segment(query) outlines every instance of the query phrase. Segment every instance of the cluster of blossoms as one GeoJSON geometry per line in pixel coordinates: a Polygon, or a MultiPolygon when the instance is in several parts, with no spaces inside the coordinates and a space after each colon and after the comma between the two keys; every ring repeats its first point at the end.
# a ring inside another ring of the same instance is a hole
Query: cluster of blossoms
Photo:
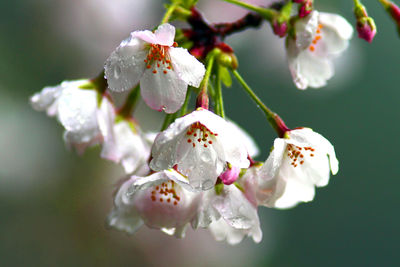
{"type": "Polygon", "coordinates": [[[309,128],[289,129],[278,115],[267,108],[244,81],[237,71],[237,60],[232,49],[223,41],[225,36],[248,27],[258,27],[264,18],[270,22],[274,32],[281,37],[286,37],[286,48],[289,68],[296,86],[300,89],[323,87],[334,74],[332,59],[346,50],[354,29],[339,15],[319,12],[313,9],[313,1],[293,1],[298,4],[298,13],[293,15],[292,1],[286,1],[277,9],[258,8],[236,0],[226,1],[240,5],[255,11],[237,22],[222,24],[208,24],[194,6],[196,1],[172,1],[160,26],[154,31],[135,31],[114,50],[105,62],[104,70],[99,77],[88,80],[66,81],[55,87],[47,87],[30,98],[34,109],[47,112],[48,116],[56,116],[65,129],[64,139],[68,147],[74,147],[81,155],[89,146],[100,145],[102,158],[121,164],[128,176],[119,188],[115,196],[113,209],[107,219],[109,225],[117,229],[132,233],[138,230],[143,224],[177,237],[183,237],[189,224],[194,228],[207,228],[217,240],[225,240],[232,245],[238,243],[246,236],[251,236],[255,242],[260,242],[262,235],[257,209],[261,206],[272,208],[291,208],[299,203],[313,200],[316,187],[327,186],[331,174],[338,173],[338,164],[333,147],[329,141],[309,128]],[[278,135],[265,162],[258,162],[253,159],[259,152],[255,143],[249,135],[232,121],[225,118],[221,84],[230,87],[232,73],[265,114],[278,135]],[[140,97],[151,109],[166,113],[164,122],[159,133],[143,131],[134,117],[134,110],[140,97]],[[130,92],[121,108],[116,106],[111,95],[128,90],[130,92]],[[168,23],[172,18],[186,20],[191,28],[176,31],[175,27],[168,23]],[[197,94],[195,107],[190,107],[191,92],[197,94]]]}

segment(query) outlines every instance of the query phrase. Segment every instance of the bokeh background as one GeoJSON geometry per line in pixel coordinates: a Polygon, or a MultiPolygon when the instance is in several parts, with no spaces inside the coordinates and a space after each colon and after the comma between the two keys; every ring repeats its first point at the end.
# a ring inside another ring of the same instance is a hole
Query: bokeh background
{"type": "MultiPolygon", "coordinates": [[[[99,159],[99,148],[90,149],[81,157],[65,148],[62,138],[63,129],[55,120],[32,110],[28,102],[30,96],[45,86],[59,84],[62,80],[96,76],[112,50],[132,31],[138,29],[150,29],[158,24],[163,13],[162,0],[27,0],[9,1],[1,0],[0,8],[0,266],[282,266],[399,266],[400,216],[399,142],[400,56],[400,41],[393,23],[376,1],[363,0],[378,26],[378,34],[371,45],[354,36],[349,49],[337,63],[337,74],[324,89],[300,91],[293,85],[286,63],[283,40],[272,35],[269,25],[230,37],[227,42],[234,47],[240,62],[239,70],[264,101],[284,118],[289,127],[308,126],[321,133],[334,144],[340,163],[340,173],[332,178],[328,187],[318,189],[315,201],[287,210],[259,209],[264,238],[259,245],[247,239],[235,247],[214,241],[207,231],[188,231],[186,239],[179,240],[145,227],[132,236],[106,228],[104,221],[112,206],[112,193],[117,182],[124,175],[121,166],[99,159]]],[[[253,135],[261,150],[258,160],[265,160],[275,136],[265,119],[238,85],[234,84],[233,88],[224,91],[227,114],[253,135]]],[[[210,21],[232,21],[245,14],[245,10],[214,0],[200,0],[199,7],[210,21]]],[[[316,0],[316,8],[323,11],[340,13],[354,25],[352,0],[316,0]]],[[[249,2],[268,5],[268,0],[254,0],[249,2]]],[[[153,122],[160,118],[160,114],[150,112],[153,122]]]]}

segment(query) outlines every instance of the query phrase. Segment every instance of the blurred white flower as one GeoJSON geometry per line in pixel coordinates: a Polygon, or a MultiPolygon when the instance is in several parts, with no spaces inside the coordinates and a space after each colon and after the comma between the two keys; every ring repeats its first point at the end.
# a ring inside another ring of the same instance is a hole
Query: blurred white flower
{"type": "Polygon", "coordinates": [[[184,189],[181,185],[185,185],[184,176],[173,170],[167,170],[144,177],[133,176],[121,186],[116,195],[114,203],[114,208],[108,217],[108,224],[116,229],[125,231],[129,233],[134,233],[144,224],[151,228],[159,229],[168,234],[178,237],[184,237],[186,228],[191,221],[195,218],[198,208],[201,202],[202,193],[195,193],[184,189]]]}
{"type": "Polygon", "coordinates": [[[327,81],[334,75],[334,70],[332,58],[339,55],[348,47],[349,41],[353,33],[353,28],[344,18],[338,15],[314,11],[307,16],[299,19],[295,22],[295,37],[287,36],[287,53],[289,68],[296,86],[300,89],[305,89],[308,87],[318,88],[326,85],[327,81]]]}
{"type": "Polygon", "coordinates": [[[200,62],[185,49],[174,47],[175,28],[169,24],[164,24],[159,26],[155,32],[147,31],[138,31],[132,32],[129,38],[123,41],[117,49],[110,55],[105,64],[105,74],[110,89],[114,91],[125,91],[131,89],[140,81],[141,94],[145,102],[152,108],[159,111],[164,110],[168,113],[174,113],[181,107],[184,101],[188,85],[198,87],[204,75],[205,71],[204,65],[200,62]]]}
{"type": "Polygon", "coordinates": [[[103,97],[99,107],[98,94],[95,90],[84,89],[78,88],[90,82],[87,80],[78,80],[76,81],[63,81],[60,85],[53,87],[46,87],[40,92],[32,96],[30,100],[33,108],[38,111],[46,111],[49,116],[56,116],[65,129],[64,135],[64,139],[68,147],[74,147],[80,155],[83,153],[87,147],[100,143],[104,140],[99,127],[99,118],[105,117],[114,112],[113,106],[106,97],[103,97]]]}
{"type": "Polygon", "coordinates": [[[224,119],[205,109],[200,108],[195,111],[178,119],[156,137],[152,150],[152,155],[153,159],[150,163],[150,168],[157,171],[173,168],[176,164],[176,169],[184,175],[188,177],[190,184],[194,189],[201,190],[206,190],[212,188],[215,184],[217,178],[224,170],[229,162],[233,166],[240,168],[246,168],[249,166],[248,153],[241,136],[237,129],[224,119]]]}
{"type": "Polygon", "coordinates": [[[265,163],[260,169],[257,175],[257,179],[253,179],[253,185],[256,195],[258,204],[269,207],[284,208],[289,208],[294,206],[300,202],[307,202],[313,200],[315,193],[315,186],[320,187],[325,186],[329,183],[330,170],[334,176],[338,171],[338,161],[335,154],[334,148],[329,141],[319,134],[308,128],[301,128],[286,132],[284,138],[276,138],[274,142],[274,147],[265,163]]]}
{"type": "Polygon", "coordinates": [[[150,149],[151,143],[147,141],[145,135],[142,133],[140,128],[135,121],[124,119],[115,120],[114,115],[113,117],[103,121],[99,121],[102,134],[104,138],[104,141],[101,153],[101,157],[113,161],[117,163],[121,163],[124,168],[126,173],[129,174],[143,167],[149,159],[150,155],[150,149]]]}

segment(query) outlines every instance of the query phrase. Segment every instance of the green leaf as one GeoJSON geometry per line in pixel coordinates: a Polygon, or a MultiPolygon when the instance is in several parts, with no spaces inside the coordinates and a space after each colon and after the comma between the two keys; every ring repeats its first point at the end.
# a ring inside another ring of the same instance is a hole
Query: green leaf
{"type": "Polygon", "coordinates": [[[223,66],[219,65],[219,73],[222,83],[227,87],[231,87],[232,85],[232,80],[229,72],[227,68],[223,66]]]}
{"type": "Polygon", "coordinates": [[[224,186],[224,184],[223,183],[219,183],[217,184],[216,184],[214,188],[217,195],[220,195],[222,193],[224,186]]]}

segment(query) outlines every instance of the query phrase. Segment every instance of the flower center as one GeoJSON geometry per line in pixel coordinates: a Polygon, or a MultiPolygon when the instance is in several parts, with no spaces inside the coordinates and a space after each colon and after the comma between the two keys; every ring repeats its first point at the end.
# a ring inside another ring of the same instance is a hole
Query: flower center
{"type": "Polygon", "coordinates": [[[312,53],[313,52],[315,51],[315,47],[317,44],[322,38],[321,34],[321,30],[323,27],[323,25],[321,24],[319,24],[317,30],[316,29],[316,34],[313,40],[312,41],[311,46],[310,44],[309,49],[312,53]]]}
{"type": "Polygon", "coordinates": [[[290,158],[291,164],[293,167],[297,167],[299,165],[297,164],[304,165],[305,155],[308,152],[310,157],[314,157],[314,153],[315,149],[311,147],[301,147],[290,144],[288,144],[287,147],[288,154],[286,155],[290,158]]]}
{"type": "Polygon", "coordinates": [[[193,148],[197,146],[195,144],[202,145],[206,148],[213,143],[212,139],[219,134],[211,132],[208,128],[198,122],[196,123],[191,125],[187,132],[186,131],[187,141],[188,143],[192,143],[193,148]]]}
{"type": "MultiPolygon", "coordinates": [[[[168,52],[169,48],[168,46],[164,46],[156,44],[150,44],[150,48],[147,56],[144,62],[147,63],[146,68],[148,69],[153,68],[152,73],[156,74],[160,72],[167,74],[172,68],[171,60],[168,52]]],[[[174,43],[174,46],[176,46],[176,43],[174,43]]]]}
{"type": "Polygon", "coordinates": [[[175,190],[175,185],[174,181],[168,181],[154,187],[152,192],[151,193],[151,200],[154,202],[158,201],[162,203],[168,203],[177,206],[181,199],[177,194],[175,190]]]}

